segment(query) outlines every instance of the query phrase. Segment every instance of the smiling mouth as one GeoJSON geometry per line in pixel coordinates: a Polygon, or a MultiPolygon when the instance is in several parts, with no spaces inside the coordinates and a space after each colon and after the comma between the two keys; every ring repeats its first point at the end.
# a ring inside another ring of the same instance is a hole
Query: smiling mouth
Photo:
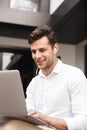
{"type": "Polygon", "coordinates": [[[45,60],[38,60],[35,62],[39,65],[42,65],[45,60]]]}

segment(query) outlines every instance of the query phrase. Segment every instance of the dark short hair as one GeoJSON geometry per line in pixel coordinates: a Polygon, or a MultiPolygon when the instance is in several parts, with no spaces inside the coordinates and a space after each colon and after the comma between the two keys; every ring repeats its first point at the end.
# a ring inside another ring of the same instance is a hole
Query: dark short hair
{"type": "Polygon", "coordinates": [[[50,45],[51,43],[51,46],[55,46],[54,45],[57,41],[57,39],[55,33],[51,27],[46,25],[42,25],[44,26],[37,27],[29,36],[28,40],[29,44],[31,44],[37,40],[38,40],[43,37],[46,36],[48,38],[49,42],[50,45]]]}

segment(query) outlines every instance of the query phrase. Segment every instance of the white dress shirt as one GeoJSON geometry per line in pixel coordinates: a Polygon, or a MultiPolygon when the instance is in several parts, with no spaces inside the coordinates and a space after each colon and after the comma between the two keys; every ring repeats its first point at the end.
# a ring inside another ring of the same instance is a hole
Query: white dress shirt
{"type": "Polygon", "coordinates": [[[32,80],[27,88],[26,94],[27,96],[26,101],[27,109],[34,109],[39,111],[49,116],[57,118],[61,118],[65,120],[67,124],[68,128],[68,130],[87,130],[87,81],[85,76],[81,70],[75,67],[69,65],[63,64],[58,58],[58,62],[55,67],[51,74],[48,76],[43,75],[42,71],[40,70],[39,74],[34,78],[32,80]]]}

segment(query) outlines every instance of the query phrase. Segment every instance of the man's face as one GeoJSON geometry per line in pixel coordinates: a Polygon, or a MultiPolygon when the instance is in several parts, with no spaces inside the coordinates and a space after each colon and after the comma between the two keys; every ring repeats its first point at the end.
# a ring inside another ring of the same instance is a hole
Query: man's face
{"type": "MultiPolygon", "coordinates": [[[[43,70],[49,68],[49,67],[54,61],[54,55],[55,57],[54,52],[54,48],[52,48],[52,47],[49,43],[49,41],[47,37],[46,36],[44,37],[40,38],[42,39],[37,40],[30,45],[31,50],[32,54],[32,58],[33,58],[38,67],[38,68],[43,70]]],[[[55,45],[54,46],[55,48],[55,45]]]]}

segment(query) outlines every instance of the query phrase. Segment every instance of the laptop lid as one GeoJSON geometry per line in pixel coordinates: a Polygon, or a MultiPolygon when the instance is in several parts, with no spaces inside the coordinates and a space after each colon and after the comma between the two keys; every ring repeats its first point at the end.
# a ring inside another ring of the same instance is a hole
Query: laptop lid
{"type": "Polygon", "coordinates": [[[11,116],[15,115],[20,116],[27,116],[27,112],[25,100],[23,89],[21,79],[20,74],[18,70],[3,70],[5,71],[0,71],[0,115],[7,116],[11,116]]]}
{"type": "Polygon", "coordinates": [[[26,105],[25,98],[23,90],[23,88],[21,80],[20,74],[18,70],[6,70],[4,71],[0,71],[0,117],[3,122],[3,118],[4,120],[13,119],[18,119],[30,122],[31,123],[37,125],[47,125],[46,123],[39,119],[31,115],[28,116],[27,111],[26,105]]]}

